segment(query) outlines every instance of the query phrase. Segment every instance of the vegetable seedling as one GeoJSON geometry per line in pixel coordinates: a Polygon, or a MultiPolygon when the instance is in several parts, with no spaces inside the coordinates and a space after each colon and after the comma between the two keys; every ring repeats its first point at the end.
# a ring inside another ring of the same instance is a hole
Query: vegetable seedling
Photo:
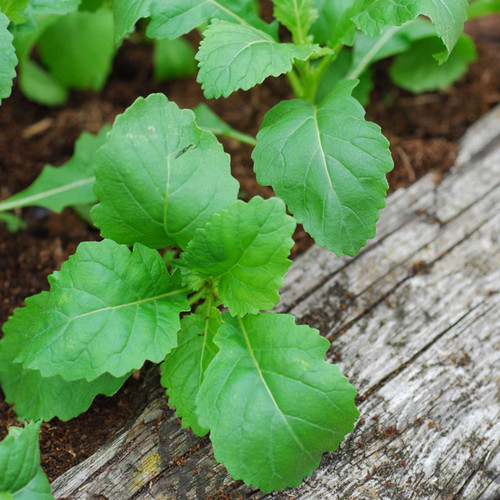
{"type": "MultiPolygon", "coordinates": [[[[0,347],[2,388],[20,416],[27,418],[69,418],[83,411],[97,393],[111,394],[147,360],[162,364],[162,382],[184,425],[200,436],[210,432],[216,459],[224,463],[231,475],[266,492],[297,485],[318,466],[323,452],[334,450],[353,427],[359,413],[354,404],[355,390],[337,368],[323,360],[330,343],[310,327],[296,325],[293,316],[268,312],[279,299],[278,291],[290,263],[288,259],[296,222],[301,222],[317,243],[338,254],[356,255],[373,235],[388,186],[386,176],[393,166],[388,143],[378,126],[365,120],[363,107],[353,95],[372,61],[391,55],[402,54],[416,41],[425,62],[458,68],[461,55],[472,59],[471,49],[454,54],[467,14],[468,0],[414,0],[407,2],[354,0],[343,3],[307,0],[274,0],[276,22],[268,24],[259,18],[254,0],[231,2],[226,0],[138,1],[131,10],[127,0],[113,1],[117,42],[130,32],[139,18],[150,17],[147,33],[151,38],[174,39],[208,22],[197,56],[200,70],[198,76],[207,97],[227,96],[237,89],[248,89],[269,77],[286,74],[297,97],[271,108],[263,121],[252,156],[258,182],[272,186],[278,197],[267,200],[256,197],[245,203],[237,199],[238,184],[230,175],[229,159],[212,133],[198,127],[193,112],[181,109],[158,93],[138,100],[116,121],[96,155],[94,190],[99,202],[92,210],[92,218],[105,240],[81,243],[74,255],[49,278],[50,290],[30,298],[6,323],[0,347]],[[280,42],[277,35],[278,22],[290,31],[292,43],[280,42]],[[165,260],[157,251],[168,247],[165,260]]],[[[403,82],[412,80],[401,58],[390,73],[403,82]]],[[[234,134],[200,109],[197,114],[221,132],[234,134]]],[[[443,81],[440,71],[427,75],[426,89],[433,79],[443,81]]]]}

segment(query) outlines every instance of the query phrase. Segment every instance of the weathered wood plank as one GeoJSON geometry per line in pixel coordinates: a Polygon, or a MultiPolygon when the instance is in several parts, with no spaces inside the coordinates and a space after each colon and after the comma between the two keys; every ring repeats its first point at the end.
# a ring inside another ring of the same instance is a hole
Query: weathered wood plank
{"type": "MultiPolygon", "coordinates": [[[[455,498],[492,500],[500,497],[500,402],[499,398],[500,332],[500,143],[500,107],[477,124],[464,138],[459,160],[451,175],[436,185],[431,174],[407,189],[392,194],[380,220],[377,238],[355,259],[338,258],[316,247],[297,260],[288,275],[277,310],[293,312],[299,320],[316,326],[333,342],[327,357],[336,363],[359,390],[362,420],[340,449],[324,456],[321,467],[298,488],[267,497],[326,499],[428,499],[455,498]]],[[[222,465],[215,463],[208,439],[200,439],[182,428],[160,391],[153,389],[152,401],[132,425],[92,457],[53,482],[55,498],[162,499],[235,498],[261,498],[265,495],[231,479],[222,465]]]]}

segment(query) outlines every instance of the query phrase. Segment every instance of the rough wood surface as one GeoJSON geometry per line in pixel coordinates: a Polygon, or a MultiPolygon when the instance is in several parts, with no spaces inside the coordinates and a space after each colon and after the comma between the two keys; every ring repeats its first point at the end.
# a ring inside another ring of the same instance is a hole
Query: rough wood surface
{"type": "MultiPolygon", "coordinates": [[[[332,343],[327,355],[359,389],[359,407],[362,416],[353,432],[337,452],[324,455],[320,468],[298,488],[266,497],[317,499],[479,499],[492,500],[500,498],[500,118],[500,107],[477,123],[464,138],[459,159],[451,174],[436,185],[431,174],[407,189],[395,192],[389,199],[380,221],[377,236],[357,258],[337,258],[323,249],[313,248],[295,262],[287,277],[277,309],[295,314],[299,320],[318,328],[332,343]]],[[[145,499],[265,498],[261,493],[231,479],[222,465],[215,463],[208,438],[200,439],[182,428],[158,389],[153,387],[150,404],[131,426],[84,462],[53,482],[55,498],[85,499],[106,498],[110,500],[145,499]]]]}

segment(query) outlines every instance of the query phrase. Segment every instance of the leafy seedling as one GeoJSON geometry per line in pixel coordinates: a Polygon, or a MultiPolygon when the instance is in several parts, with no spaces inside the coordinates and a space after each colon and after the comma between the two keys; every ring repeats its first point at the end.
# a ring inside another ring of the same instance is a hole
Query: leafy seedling
{"type": "Polygon", "coordinates": [[[10,229],[17,229],[22,223],[15,223],[15,216],[7,212],[30,206],[40,206],[58,213],[67,207],[77,207],[94,204],[97,200],[92,188],[95,179],[94,168],[96,151],[103,144],[109,127],[105,126],[97,136],[84,132],[76,143],[74,156],[65,164],[59,167],[45,166],[41,173],[29,187],[4,200],[0,201],[0,218],[4,218],[10,229]]]}
{"type": "Polygon", "coordinates": [[[267,200],[256,197],[245,203],[238,200],[238,184],[230,173],[230,160],[211,131],[234,137],[238,135],[202,105],[196,111],[182,110],[159,93],[138,100],[118,118],[96,155],[94,191],[99,201],[90,214],[105,240],[81,243],[73,256],[49,277],[50,291],[33,297],[7,321],[0,344],[1,378],[9,402],[26,418],[67,418],[82,411],[97,393],[111,394],[147,360],[162,364],[162,382],[184,425],[199,435],[210,434],[216,459],[225,464],[231,475],[267,492],[297,485],[319,465],[322,453],[334,450],[353,428],[359,413],[354,404],[355,391],[336,367],[323,359],[330,343],[311,327],[296,325],[293,316],[268,312],[278,300],[296,223],[300,221],[317,242],[339,255],[356,255],[374,234],[388,186],[386,176],[393,166],[388,142],[377,125],[366,120],[361,102],[369,98],[371,64],[383,58],[397,56],[390,71],[394,80],[416,91],[449,84],[475,56],[471,44],[461,36],[469,4],[468,0],[357,0],[338,2],[319,0],[274,0],[274,23],[262,22],[254,0],[140,0],[136,2],[113,1],[116,44],[131,32],[139,18],[150,18],[146,31],[149,38],[174,40],[198,27],[204,34],[196,57],[199,67],[198,79],[207,97],[227,96],[238,89],[249,89],[270,76],[286,74],[296,98],[280,102],[267,112],[256,139],[236,138],[255,146],[252,156],[258,182],[272,186],[278,197],[267,200]],[[409,69],[418,54],[420,82],[409,69]],[[277,27],[280,23],[290,34],[281,41],[277,27]]]}

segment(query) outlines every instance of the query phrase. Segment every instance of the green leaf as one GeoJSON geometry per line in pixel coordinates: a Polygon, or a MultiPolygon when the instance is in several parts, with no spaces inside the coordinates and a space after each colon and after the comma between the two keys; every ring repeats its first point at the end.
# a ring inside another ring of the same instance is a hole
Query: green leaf
{"type": "Polygon", "coordinates": [[[247,90],[259,83],[269,76],[278,76],[291,70],[295,59],[305,61],[316,51],[316,47],[311,45],[302,46],[285,43],[278,43],[269,35],[252,27],[223,21],[215,20],[204,32],[204,38],[200,45],[199,51],[196,57],[199,62],[200,69],[198,77],[207,98],[226,96],[239,89],[247,90]]]}
{"type": "Polygon", "coordinates": [[[291,263],[288,258],[293,242],[291,237],[295,228],[295,221],[286,214],[285,207],[282,201],[276,198],[265,200],[259,197],[253,197],[247,204],[239,200],[223,213],[214,215],[206,226],[196,232],[183,257],[184,264],[194,270],[202,277],[210,276],[220,278],[218,285],[219,296],[232,315],[242,315],[273,307],[279,299],[278,289],[283,283],[283,276],[291,263]]]}
{"type": "Polygon", "coordinates": [[[381,34],[386,26],[399,26],[406,22],[415,18],[420,12],[420,4],[423,0],[357,0],[360,5],[359,12],[353,19],[360,30],[369,35],[374,36],[381,34]]]}
{"type": "Polygon", "coordinates": [[[353,18],[357,25],[364,33],[375,36],[380,34],[387,25],[399,26],[421,14],[429,17],[435,26],[437,33],[445,45],[447,50],[436,55],[440,62],[444,62],[449,55],[463,30],[467,14],[468,0],[360,0],[362,12],[353,18]]]}
{"type": "Polygon", "coordinates": [[[195,51],[191,44],[183,38],[179,38],[174,40],[164,39],[155,41],[154,48],[154,78],[157,80],[168,80],[186,78],[197,74],[197,66],[195,58],[195,51]]]}
{"type": "Polygon", "coordinates": [[[14,500],[49,500],[53,499],[48,481],[40,465],[40,456],[38,439],[41,422],[35,423],[25,423],[25,428],[15,427],[10,427],[7,437],[0,443],[0,496],[14,500]]]}
{"type": "Polygon", "coordinates": [[[161,94],[153,94],[146,99],[140,98],[122,115],[117,118],[104,146],[100,149],[96,159],[96,178],[95,191],[101,203],[92,209],[92,218],[103,236],[125,244],[132,244],[136,241],[153,248],[162,248],[174,243],[184,249],[197,229],[204,226],[211,216],[227,208],[237,199],[238,183],[231,175],[229,157],[213,135],[198,128],[192,111],[180,109],[161,94]]]}
{"type": "Polygon", "coordinates": [[[27,58],[23,63],[19,65],[19,85],[24,95],[29,99],[38,103],[50,106],[56,106],[64,104],[68,97],[69,92],[67,88],[59,82],[49,73],[40,67],[40,66],[27,58]]]}
{"type": "Polygon", "coordinates": [[[477,53],[473,42],[467,35],[462,35],[446,61],[440,65],[433,55],[442,49],[442,41],[437,37],[426,38],[413,43],[410,50],[397,56],[390,67],[390,75],[393,82],[405,89],[417,93],[431,91],[451,85],[467,71],[468,64],[477,59],[477,53]]]}
{"type": "Polygon", "coordinates": [[[15,69],[17,63],[17,59],[14,47],[12,43],[13,37],[8,29],[9,21],[5,14],[0,11],[0,104],[3,99],[9,97],[12,89],[12,81],[16,74],[15,69]]]}
{"type": "Polygon", "coordinates": [[[298,99],[281,102],[267,113],[258,136],[258,146],[253,150],[254,167],[259,183],[272,186],[278,196],[286,202],[294,216],[314,238],[319,246],[325,246],[337,254],[356,255],[367,239],[375,236],[375,226],[379,216],[379,210],[385,206],[385,196],[388,186],[385,175],[393,168],[388,142],[375,124],[365,121],[363,107],[350,95],[357,82],[343,81],[336,85],[322,102],[316,105],[298,99]]]}
{"type": "Polygon", "coordinates": [[[14,361],[23,363],[26,368],[40,371],[44,377],[59,376],[67,380],[83,379],[91,381],[106,373],[119,378],[140,367],[148,360],[159,363],[177,343],[176,334],[179,328],[179,313],[190,309],[186,300],[186,290],[182,290],[179,274],[170,275],[158,253],[139,244],[134,245],[133,253],[126,247],[109,240],[98,242],[84,242],[79,245],[75,254],[62,265],[61,271],[53,273],[49,278],[50,288],[50,305],[40,317],[30,333],[31,341],[14,361]]]}
{"type": "Polygon", "coordinates": [[[52,496],[50,484],[42,468],[40,467],[35,477],[21,490],[16,493],[12,498],[12,500],[54,500],[54,497],[52,496]]]}
{"type": "Polygon", "coordinates": [[[476,0],[472,1],[468,9],[468,18],[473,19],[478,17],[500,13],[500,0],[476,0]]]}
{"type": "Polygon", "coordinates": [[[6,224],[7,228],[10,232],[15,232],[21,229],[27,229],[27,223],[22,219],[14,215],[7,213],[0,213],[0,221],[2,221],[6,224]]]}
{"type": "Polygon", "coordinates": [[[62,420],[68,420],[86,411],[97,394],[113,395],[125,381],[128,375],[117,380],[106,373],[90,383],[83,380],[68,382],[57,376],[47,378],[43,378],[40,372],[33,370],[25,369],[22,364],[12,362],[16,357],[20,355],[25,345],[29,344],[32,329],[49,304],[49,292],[43,292],[26,300],[26,306],[15,310],[14,314],[5,324],[3,328],[4,336],[0,341],[0,382],[7,402],[15,404],[14,408],[19,419],[42,419],[47,421],[56,416],[62,420]]]}
{"type": "Polygon", "coordinates": [[[196,412],[196,398],[206,370],[208,366],[218,351],[213,339],[222,323],[220,311],[211,305],[212,301],[208,299],[205,303],[197,309],[196,313],[184,317],[181,322],[181,328],[178,333],[178,345],[166,358],[162,366],[161,384],[166,388],[169,399],[169,405],[175,407],[178,416],[182,418],[182,426],[186,428],[191,427],[194,433],[200,436],[206,435],[209,430],[200,426],[196,412]]]}
{"type": "Polygon", "coordinates": [[[218,136],[223,136],[232,138],[248,145],[254,146],[258,143],[255,138],[249,135],[236,130],[225,122],[204,103],[199,103],[193,110],[196,118],[196,122],[199,127],[212,133],[218,136]]]}
{"type": "Polygon", "coordinates": [[[364,63],[369,64],[410,50],[411,42],[436,35],[435,27],[429,22],[422,19],[417,19],[408,23],[397,31],[389,27],[385,29],[381,35],[375,36],[370,36],[358,31],[356,35],[352,53],[352,68],[364,63]]]}
{"type": "Polygon", "coordinates": [[[226,318],[215,340],[219,350],[206,372],[197,400],[200,423],[209,429],[216,459],[224,464],[234,479],[240,479],[266,492],[296,486],[319,465],[322,453],[334,450],[352,429],[359,414],[354,404],[355,390],[335,366],[323,361],[329,342],[308,326],[296,326],[292,316],[268,313],[259,315],[249,315],[243,318],[226,318]]]}
{"type": "Polygon", "coordinates": [[[37,16],[36,23],[33,17],[33,24],[32,28],[25,31],[20,31],[15,34],[14,43],[19,61],[18,74],[19,76],[18,81],[23,94],[29,99],[39,103],[52,106],[61,105],[67,100],[68,94],[68,89],[54,78],[55,77],[30,59],[33,48],[45,29],[58,20],[58,15],[53,14],[51,15],[37,16]]]}
{"type": "Polygon", "coordinates": [[[157,38],[164,38],[175,39],[214,19],[220,19],[247,26],[251,25],[267,33],[272,36],[276,36],[276,24],[268,25],[261,20],[258,15],[257,4],[254,0],[171,0],[167,2],[163,0],[153,0],[151,7],[151,21],[147,30],[148,37],[157,38]]]}
{"type": "MultiPolygon", "coordinates": [[[[318,84],[316,95],[316,101],[320,102],[329,94],[334,86],[341,80],[347,78],[348,72],[352,64],[353,56],[354,51],[348,51],[342,50],[335,60],[329,65],[323,74],[318,84]]],[[[368,105],[370,94],[373,88],[372,71],[369,67],[359,77],[359,83],[353,90],[353,97],[357,99],[363,106],[368,105]]]]}
{"type": "Polygon", "coordinates": [[[44,31],[39,40],[39,50],[42,61],[58,81],[65,86],[81,90],[89,89],[98,90],[102,89],[111,70],[115,50],[113,40],[113,15],[109,9],[104,8],[95,12],[79,11],[73,12],[62,17],[44,31]]]}
{"type": "Polygon", "coordinates": [[[97,136],[84,132],[75,144],[75,153],[69,161],[60,167],[45,166],[41,173],[29,187],[4,200],[0,201],[0,212],[26,206],[41,206],[58,213],[66,207],[89,203],[97,201],[92,189],[92,185],[95,179],[94,173],[95,157],[97,151],[104,142],[110,127],[104,126],[97,136]]]}
{"type": "Polygon", "coordinates": [[[21,13],[28,7],[28,0],[0,0],[0,11],[4,14],[13,22],[17,24],[25,21],[24,17],[21,13]]]}
{"type": "Polygon", "coordinates": [[[311,29],[315,42],[323,44],[326,43],[331,46],[335,45],[336,43],[341,42],[347,45],[352,45],[353,38],[355,30],[355,25],[351,18],[360,10],[356,0],[314,0],[314,6],[318,12],[318,17],[311,29]]]}
{"type": "Polygon", "coordinates": [[[314,0],[273,0],[274,8],[274,15],[277,20],[287,28],[293,35],[296,43],[302,43],[306,41],[310,28],[318,16],[318,12],[313,7],[314,0]]]}
{"type": "Polygon", "coordinates": [[[64,15],[77,10],[82,0],[29,0],[29,7],[31,11],[35,14],[51,14],[64,15]]]}
{"type": "Polygon", "coordinates": [[[113,0],[113,13],[115,29],[114,36],[116,46],[133,31],[138,20],[149,16],[151,6],[154,0],[138,0],[134,1],[126,0],[113,0]]]}

